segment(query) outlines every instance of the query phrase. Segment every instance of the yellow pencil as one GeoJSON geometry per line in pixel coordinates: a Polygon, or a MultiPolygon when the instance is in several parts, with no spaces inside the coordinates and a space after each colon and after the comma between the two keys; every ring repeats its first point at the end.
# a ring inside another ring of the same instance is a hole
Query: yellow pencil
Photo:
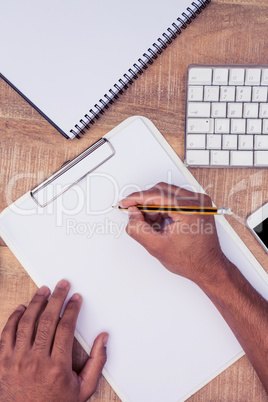
{"type": "MultiPolygon", "coordinates": [[[[232,215],[232,212],[231,208],[227,208],[223,207],[219,208],[215,207],[208,207],[186,206],[181,206],[175,207],[177,206],[157,205],[142,205],[138,204],[134,206],[143,212],[167,213],[190,214],[214,215],[232,215]]],[[[129,209],[118,206],[114,206],[112,207],[121,210],[126,211],[129,209]]]]}

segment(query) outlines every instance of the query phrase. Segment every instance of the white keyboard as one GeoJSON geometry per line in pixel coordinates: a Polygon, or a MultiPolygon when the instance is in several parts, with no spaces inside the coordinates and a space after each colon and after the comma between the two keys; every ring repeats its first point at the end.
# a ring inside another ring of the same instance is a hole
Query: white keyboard
{"type": "Polygon", "coordinates": [[[188,69],[186,117],[185,150],[185,165],[192,167],[268,167],[268,103],[267,99],[268,85],[268,66],[222,65],[190,65],[188,69]]]}

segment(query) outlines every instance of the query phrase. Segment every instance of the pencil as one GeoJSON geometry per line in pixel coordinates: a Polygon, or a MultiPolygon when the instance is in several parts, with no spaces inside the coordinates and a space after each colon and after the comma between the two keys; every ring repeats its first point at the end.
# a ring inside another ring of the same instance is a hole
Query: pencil
{"type": "MultiPolygon", "coordinates": [[[[183,206],[175,207],[177,206],[155,205],[142,205],[138,204],[134,206],[141,210],[139,211],[145,212],[168,213],[188,214],[207,215],[232,215],[232,211],[231,208],[227,208],[223,207],[219,208],[215,207],[205,207],[187,206],[183,206]]],[[[123,211],[127,211],[129,209],[118,206],[114,206],[112,207],[123,211]]]]}

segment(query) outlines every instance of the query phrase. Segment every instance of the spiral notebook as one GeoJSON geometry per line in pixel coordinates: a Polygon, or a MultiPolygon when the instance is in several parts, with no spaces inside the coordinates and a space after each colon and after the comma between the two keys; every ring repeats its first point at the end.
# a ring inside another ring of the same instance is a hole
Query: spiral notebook
{"type": "Polygon", "coordinates": [[[1,9],[0,38],[0,75],[67,138],[74,138],[84,133],[109,106],[162,52],[172,40],[182,32],[205,7],[211,0],[169,0],[163,2],[136,0],[135,2],[115,0],[92,1],[88,0],[48,0],[41,2],[34,0],[14,0],[2,2],[1,9]]]}
{"type": "MultiPolygon", "coordinates": [[[[52,290],[58,280],[64,278],[71,282],[71,293],[80,292],[84,300],[77,324],[76,337],[88,352],[96,335],[102,331],[109,331],[108,358],[104,372],[105,377],[124,402],[174,402],[186,399],[240,357],[244,352],[219,312],[202,291],[192,282],[169,272],[138,243],[125,233],[128,220],[127,213],[111,208],[123,197],[134,191],[147,189],[162,180],[195,191],[204,191],[149,119],[132,117],[123,122],[51,177],[3,211],[0,217],[0,234],[38,286],[47,284],[52,290]],[[148,154],[150,158],[150,169],[148,169],[148,154]]],[[[223,216],[217,216],[216,221],[221,247],[227,256],[262,295],[268,299],[268,276],[223,216]]]]}

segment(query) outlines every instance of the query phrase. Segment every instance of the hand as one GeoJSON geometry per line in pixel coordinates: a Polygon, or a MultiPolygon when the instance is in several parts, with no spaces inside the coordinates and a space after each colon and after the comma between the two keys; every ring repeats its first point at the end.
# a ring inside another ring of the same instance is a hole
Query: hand
{"type": "Polygon", "coordinates": [[[63,280],[58,283],[48,302],[46,301],[51,291],[43,285],[37,292],[27,308],[20,305],[8,320],[2,334],[0,342],[0,400],[5,402],[32,401],[44,402],[63,401],[85,401],[94,393],[103,367],[106,361],[106,345],[108,338],[108,333],[102,333],[95,339],[90,356],[82,372],[78,376],[72,369],[72,348],[77,318],[81,307],[82,299],[80,295],[74,294],[67,305],[60,320],[59,316],[70,288],[69,282],[63,280]]]}
{"type": "Polygon", "coordinates": [[[209,279],[213,280],[213,276],[218,274],[212,268],[218,266],[225,258],[220,248],[214,220],[214,217],[209,215],[188,215],[172,213],[167,214],[155,213],[143,213],[134,206],[138,204],[147,205],[198,206],[212,206],[210,198],[204,194],[194,193],[178,187],[164,183],[160,183],[147,191],[134,193],[119,202],[120,206],[128,209],[129,215],[129,223],[126,229],[127,233],[142,245],[170,271],[192,280],[198,284],[209,279]]]}

